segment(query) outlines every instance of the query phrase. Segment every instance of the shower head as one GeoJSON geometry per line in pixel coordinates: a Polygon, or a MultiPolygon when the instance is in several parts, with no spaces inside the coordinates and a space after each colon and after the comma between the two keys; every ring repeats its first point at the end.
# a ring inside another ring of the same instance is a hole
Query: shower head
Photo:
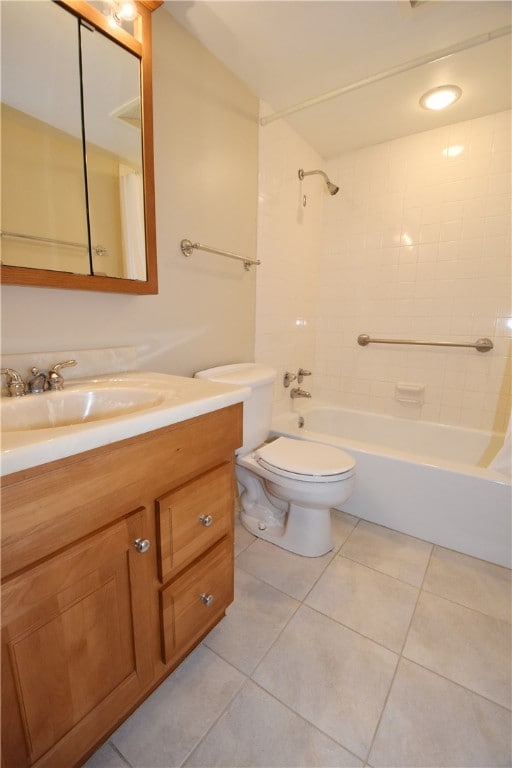
{"type": "Polygon", "coordinates": [[[335,195],[339,191],[339,187],[332,183],[329,179],[326,173],[321,170],[315,170],[307,172],[306,173],[303,169],[299,169],[298,174],[299,179],[302,180],[306,176],[316,174],[323,176],[327,186],[328,191],[330,195],[335,195]]]}

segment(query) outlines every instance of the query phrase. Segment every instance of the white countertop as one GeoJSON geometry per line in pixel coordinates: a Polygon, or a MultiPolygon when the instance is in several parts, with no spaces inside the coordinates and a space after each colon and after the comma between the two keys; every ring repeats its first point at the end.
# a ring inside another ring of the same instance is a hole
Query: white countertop
{"type": "MultiPolygon", "coordinates": [[[[27,428],[9,431],[2,428],[0,474],[5,475],[60,459],[180,422],[247,400],[250,394],[249,387],[238,387],[192,378],[150,372],[132,371],[70,382],[66,384],[66,391],[83,392],[114,388],[118,391],[124,387],[130,389],[137,388],[155,393],[156,404],[138,411],[96,420],[48,428],[27,428]]],[[[1,407],[16,408],[15,398],[2,398],[1,407]]],[[[19,399],[51,397],[58,393],[46,392],[41,394],[31,394],[19,399]]]]}

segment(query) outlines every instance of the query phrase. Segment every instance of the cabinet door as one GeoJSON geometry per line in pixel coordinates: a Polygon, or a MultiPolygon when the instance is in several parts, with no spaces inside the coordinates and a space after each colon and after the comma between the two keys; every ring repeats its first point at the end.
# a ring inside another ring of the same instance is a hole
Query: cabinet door
{"type": "Polygon", "coordinates": [[[4,768],[20,768],[40,760],[39,766],[70,766],[116,724],[151,678],[152,666],[148,640],[149,620],[147,599],[151,565],[149,556],[138,551],[133,541],[143,535],[144,511],[138,510],[128,517],[13,578],[4,585],[2,596],[2,695],[4,768]]]}
{"type": "Polygon", "coordinates": [[[158,563],[160,581],[164,582],[231,531],[234,517],[234,483],[233,466],[230,462],[212,470],[158,499],[157,507],[158,563]]]}
{"type": "Polygon", "coordinates": [[[164,588],[160,591],[160,601],[162,632],[162,656],[164,663],[168,663],[175,655],[192,646],[222,617],[227,607],[233,601],[233,549],[231,539],[226,537],[164,588]]]}

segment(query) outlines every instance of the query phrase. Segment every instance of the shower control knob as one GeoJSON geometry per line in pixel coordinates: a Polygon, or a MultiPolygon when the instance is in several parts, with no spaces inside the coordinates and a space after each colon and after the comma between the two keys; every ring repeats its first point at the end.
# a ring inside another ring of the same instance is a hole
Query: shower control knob
{"type": "Polygon", "coordinates": [[[284,375],[283,380],[283,385],[286,389],[287,388],[289,387],[292,381],[296,380],[296,375],[287,371],[284,375]]]}
{"type": "Polygon", "coordinates": [[[205,606],[208,607],[214,602],[214,598],[212,594],[209,594],[203,593],[201,594],[200,595],[200,599],[205,606]]]}
{"type": "Polygon", "coordinates": [[[297,376],[297,380],[300,385],[303,381],[304,376],[309,376],[311,375],[311,371],[306,370],[302,368],[299,368],[297,376]]]}
{"type": "Polygon", "coordinates": [[[210,515],[200,515],[198,519],[202,524],[203,526],[208,527],[212,525],[213,523],[213,517],[210,515]]]}
{"type": "Polygon", "coordinates": [[[143,554],[147,552],[149,550],[150,546],[150,540],[146,539],[137,538],[133,543],[134,547],[136,548],[139,553],[143,554]]]}

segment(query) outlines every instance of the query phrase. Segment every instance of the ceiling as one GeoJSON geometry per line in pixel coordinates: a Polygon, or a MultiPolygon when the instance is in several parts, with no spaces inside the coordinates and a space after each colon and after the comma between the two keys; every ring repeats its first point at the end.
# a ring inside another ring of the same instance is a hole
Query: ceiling
{"type": "Polygon", "coordinates": [[[267,115],[360,81],[378,76],[378,80],[290,115],[286,119],[325,159],[349,150],[511,108],[511,41],[512,3],[507,0],[425,0],[412,6],[409,0],[166,0],[165,9],[263,100],[262,115],[267,115]],[[431,112],[420,107],[418,100],[426,90],[447,83],[458,84],[463,90],[462,99],[442,112],[431,112]],[[491,40],[439,58],[439,52],[505,27],[509,28],[508,33],[491,40]],[[403,67],[407,71],[389,76],[389,70],[403,67]],[[419,64],[421,58],[437,58],[435,62],[419,64]]]}

